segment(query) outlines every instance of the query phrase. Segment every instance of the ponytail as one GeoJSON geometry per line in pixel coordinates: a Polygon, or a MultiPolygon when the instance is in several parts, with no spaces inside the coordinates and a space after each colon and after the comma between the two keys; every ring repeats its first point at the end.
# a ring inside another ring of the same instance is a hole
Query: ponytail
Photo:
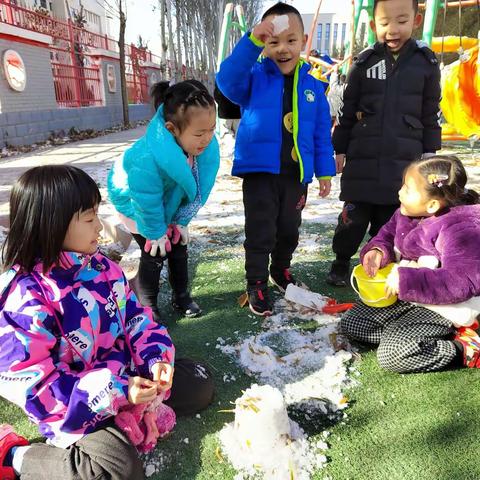
{"type": "Polygon", "coordinates": [[[161,104],[164,103],[166,93],[170,86],[169,81],[161,81],[156,83],[151,87],[150,94],[151,99],[152,99],[155,110],[156,111],[161,104]]]}
{"type": "Polygon", "coordinates": [[[463,192],[460,196],[461,204],[467,205],[471,205],[480,203],[480,195],[474,190],[465,188],[463,192]]]}

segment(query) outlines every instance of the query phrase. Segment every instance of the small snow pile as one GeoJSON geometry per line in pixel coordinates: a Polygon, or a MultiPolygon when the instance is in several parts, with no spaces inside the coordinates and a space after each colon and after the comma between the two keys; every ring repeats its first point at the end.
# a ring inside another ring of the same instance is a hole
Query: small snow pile
{"type": "Polygon", "coordinates": [[[239,398],[235,402],[235,422],[226,425],[219,434],[220,439],[225,453],[234,467],[239,473],[235,478],[262,478],[266,480],[308,480],[315,469],[321,468],[326,462],[326,458],[321,452],[327,445],[323,442],[309,442],[303,431],[296,423],[289,419],[283,397],[279,390],[268,385],[261,386],[254,384],[239,398]]]}
{"type": "Polygon", "coordinates": [[[229,345],[224,339],[218,338],[216,348],[228,355],[233,355],[244,370],[263,384],[267,384],[280,389],[288,405],[303,406],[302,410],[312,411],[316,410],[333,418],[349,405],[342,390],[357,383],[349,375],[347,365],[352,356],[348,342],[338,333],[339,317],[322,313],[321,309],[328,299],[318,294],[297,287],[293,288],[288,287],[285,298],[278,300],[275,305],[275,311],[280,312],[265,320],[263,324],[264,331],[256,335],[252,335],[235,345],[229,345]],[[297,302],[287,301],[294,298],[297,302]]]}
{"type": "Polygon", "coordinates": [[[166,455],[157,448],[150,453],[142,455],[144,466],[145,476],[148,478],[152,476],[161,472],[167,464],[169,460],[166,455]]]}

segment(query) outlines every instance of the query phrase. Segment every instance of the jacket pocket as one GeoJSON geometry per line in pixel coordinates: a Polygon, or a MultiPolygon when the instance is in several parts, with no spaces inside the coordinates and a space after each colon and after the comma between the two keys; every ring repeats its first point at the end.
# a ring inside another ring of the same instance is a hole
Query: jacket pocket
{"type": "Polygon", "coordinates": [[[405,122],[410,128],[415,129],[422,129],[424,128],[422,122],[417,118],[413,116],[409,115],[404,115],[403,118],[405,122]]]}
{"type": "MultiPolygon", "coordinates": [[[[406,131],[405,129],[403,137],[418,142],[423,142],[423,132],[424,128],[422,122],[417,118],[413,116],[407,114],[402,117],[406,126],[406,131]]],[[[418,148],[422,148],[421,146],[418,148]]]]}

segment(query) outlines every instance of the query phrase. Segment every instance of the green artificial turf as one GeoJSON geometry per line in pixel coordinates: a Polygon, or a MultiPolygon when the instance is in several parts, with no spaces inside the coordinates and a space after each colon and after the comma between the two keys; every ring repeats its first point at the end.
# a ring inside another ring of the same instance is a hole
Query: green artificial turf
{"type": "MultiPolygon", "coordinates": [[[[477,406],[480,402],[480,379],[478,370],[460,370],[418,375],[398,375],[379,370],[374,350],[363,348],[357,364],[360,373],[359,384],[346,393],[350,406],[345,411],[347,417],[339,423],[325,427],[330,431],[327,468],[314,474],[314,479],[391,480],[401,479],[424,480],[480,480],[479,447],[480,425],[477,406]]],[[[193,279],[193,294],[206,313],[199,319],[182,319],[170,309],[168,288],[163,285],[161,298],[170,332],[176,345],[178,357],[187,356],[206,361],[214,374],[217,390],[214,404],[198,418],[180,418],[173,434],[158,445],[155,456],[162,464],[161,473],[149,477],[154,480],[179,479],[233,479],[236,474],[219,452],[216,434],[233,415],[219,411],[232,408],[231,404],[254,380],[243,373],[233,361],[215,348],[217,336],[236,344],[242,337],[261,330],[261,322],[237,305],[237,299],[243,291],[243,250],[240,230],[231,228],[208,233],[210,240],[191,249],[190,257],[193,279]],[[236,381],[223,382],[226,373],[235,375],[236,381]]],[[[324,280],[331,258],[330,244],[334,226],[310,223],[302,226],[302,234],[318,234],[321,238],[317,253],[296,254],[293,272],[314,290],[344,301],[355,299],[351,290],[329,287],[324,280]]],[[[18,409],[0,400],[0,420],[16,425],[18,432],[32,439],[38,439],[38,434],[18,409]]],[[[310,434],[315,434],[316,426],[304,424],[310,434]]]]}
{"type": "MultiPolygon", "coordinates": [[[[477,410],[480,399],[480,378],[477,370],[460,370],[419,375],[398,375],[379,370],[374,350],[363,349],[357,364],[360,372],[359,385],[346,393],[350,403],[344,421],[327,427],[330,432],[327,468],[317,473],[314,478],[340,480],[410,479],[415,480],[474,480],[480,478],[477,441],[480,433],[477,410]]],[[[243,291],[243,251],[239,238],[242,231],[230,229],[212,232],[210,241],[192,250],[191,259],[194,295],[206,313],[198,319],[181,319],[169,306],[164,309],[171,334],[175,342],[178,356],[188,356],[206,361],[214,374],[217,390],[214,404],[198,418],[180,418],[173,434],[158,446],[155,456],[162,465],[160,473],[149,477],[154,480],[175,479],[233,479],[236,474],[219,452],[216,434],[225,422],[233,420],[232,414],[219,412],[231,408],[231,404],[254,380],[244,374],[232,360],[215,348],[218,336],[233,344],[251,332],[261,331],[260,322],[237,304],[237,298],[243,291]],[[234,375],[237,380],[225,383],[223,378],[226,373],[234,375]]],[[[333,225],[309,224],[303,226],[303,234],[318,234],[322,240],[317,253],[307,255],[297,254],[294,272],[313,289],[342,301],[354,299],[351,289],[336,289],[325,284],[324,279],[330,260],[330,243],[333,225]]],[[[36,429],[30,425],[21,411],[4,401],[0,401],[0,417],[2,422],[12,423],[20,433],[34,440],[39,438],[36,429]]],[[[168,306],[169,291],[164,285],[160,301],[168,306]]],[[[304,424],[311,434],[316,430],[304,424]]]]}

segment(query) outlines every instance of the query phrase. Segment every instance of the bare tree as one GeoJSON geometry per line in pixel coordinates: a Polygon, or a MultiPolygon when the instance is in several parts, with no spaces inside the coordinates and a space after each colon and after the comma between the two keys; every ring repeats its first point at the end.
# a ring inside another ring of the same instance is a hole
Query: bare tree
{"type": "Polygon", "coordinates": [[[119,23],[119,35],[118,42],[120,61],[120,80],[122,100],[123,120],[124,126],[129,126],[129,115],[128,100],[126,76],[125,57],[125,34],[127,18],[126,11],[126,0],[105,0],[101,3],[97,0],[97,3],[104,8],[107,13],[114,18],[118,19],[119,23]]]}
{"type": "Polygon", "coordinates": [[[120,60],[120,79],[122,98],[123,120],[124,126],[128,127],[129,123],[129,112],[127,88],[126,78],[125,55],[125,34],[127,17],[123,9],[123,0],[116,0],[118,6],[118,10],[120,23],[119,40],[118,40],[120,60]]]}
{"type": "MultiPolygon", "coordinates": [[[[183,62],[199,75],[211,78],[217,68],[216,61],[216,53],[218,45],[225,6],[230,1],[226,0],[213,1],[209,0],[157,0],[160,11],[160,27],[162,39],[162,45],[168,45],[168,49],[164,48],[162,52],[171,62],[176,70],[172,73],[172,77],[178,80],[181,76],[183,62]],[[167,26],[167,31],[165,31],[165,22],[167,26]],[[172,29],[175,24],[175,33],[172,29]]],[[[243,5],[247,26],[253,26],[257,21],[262,8],[263,0],[238,0],[234,3],[243,5]]],[[[237,41],[239,37],[239,31],[233,31],[233,41],[237,41]]]]}

